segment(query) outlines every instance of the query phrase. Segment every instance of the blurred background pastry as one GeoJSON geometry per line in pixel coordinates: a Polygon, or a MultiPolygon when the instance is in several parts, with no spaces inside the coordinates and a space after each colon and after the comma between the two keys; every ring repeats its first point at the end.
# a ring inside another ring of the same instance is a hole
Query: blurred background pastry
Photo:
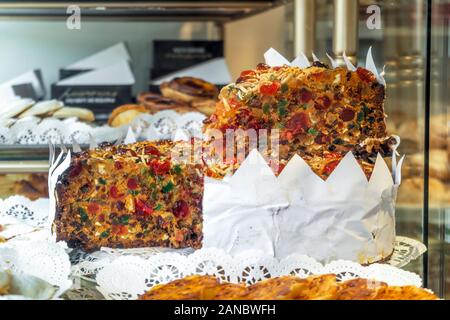
{"type": "Polygon", "coordinates": [[[113,127],[117,127],[131,123],[136,117],[142,114],[147,113],[147,109],[143,105],[133,104],[125,104],[114,109],[111,114],[108,120],[108,124],[113,127]]]}
{"type": "Polygon", "coordinates": [[[138,104],[143,106],[151,113],[155,113],[159,111],[165,110],[169,110],[180,108],[186,108],[190,105],[180,100],[173,99],[171,98],[165,97],[161,95],[153,93],[142,93],[138,95],[137,100],[138,104]]]}
{"type": "Polygon", "coordinates": [[[152,114],[166,110],[170,110],[182,114],[190,112],[199,112],[208,116],[214,113],[216,103],[218,94],[218,90],[216,86],[208,82],[201,79],[190,77],[175,78],[171,81],[162,83],[160,87],[161,94],[149,92],[143,92],[139,94],[136,99],[136,104],[125,104],[114,109],[110,115],[108,120],[108,124],[113,127],[118,127],[129,124],[137,117],[142,114],[152,114]]]}
{"type": "Polygon", "coordinates": [[[160,89],[163,96],[184,101],[189,103],[195,100],[207,100],[216,99],[218,95],[218,91],[217,87],[213,84],[198,78],[190,77],[182,77],[178,78],[175,78],[169,82],[165,82],[160,85],[160,89]]]}

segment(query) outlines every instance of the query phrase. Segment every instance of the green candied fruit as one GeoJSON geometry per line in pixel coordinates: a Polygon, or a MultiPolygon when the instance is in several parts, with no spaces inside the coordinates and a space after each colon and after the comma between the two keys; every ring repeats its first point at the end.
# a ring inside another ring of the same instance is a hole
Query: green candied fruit
{"type": "Polygon", "coordinates": [[[318,133],[318,131],[316,129],[312,128],[311,128],[308,130],[308,134],[313,135],[317,135],[318,133]]]}
{"type": "Polygon", "coordinates": [[[167,193],[173,190],[174,186],[174,185],[170,180],[166,185],[162,187],[162,191],[163,193],[167,193]]]}
{"type": "Polygon", "coordinates": [[[83,222],[85,222],[89,220],[89,218],[85,209],[80,207],[79,209],[80,219],[83,222]]]}
{"type": "Polygon", "coordinates": [[[109,231],[107,230],[105,231],[103,231],[100,235],[101,238],[107,238],[109,235],[109,231]]]}
{"type": "Polygon", "coordinates": [[[130,217],[130,215],[124,215],[119,218],[121,224],[128,224],[130,217]]]}
{"type": "Polygon", "coordinates": [[[179,167],[181,166],[177,164],[175,165],[174,165],[173,169],[172,169],[175,174],[180,174],[182,171],[181,167],[179,167]]]}

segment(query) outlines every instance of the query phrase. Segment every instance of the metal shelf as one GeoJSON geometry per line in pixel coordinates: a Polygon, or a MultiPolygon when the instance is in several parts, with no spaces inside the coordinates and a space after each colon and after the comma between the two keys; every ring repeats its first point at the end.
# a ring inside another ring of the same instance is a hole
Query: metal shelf
{"type": "Polygon", "coordinates": [[[35,1],[31,2],[13,1],[0,1],[0,18],[40,18],[60,19],[68,16],[66,10],[69,5],[76,5],[80,7],[82,17],[90,19],[117,18],[121,19],[126,18],[152,20],[203,20],[224,22],[241,18],[262,12],[283,4],[290,2],[290,0],[264,0],[242,1],[229,1],[225,0],[217,1],[172,1],[77,1],[73,2],[53,1],[35,1]]]}

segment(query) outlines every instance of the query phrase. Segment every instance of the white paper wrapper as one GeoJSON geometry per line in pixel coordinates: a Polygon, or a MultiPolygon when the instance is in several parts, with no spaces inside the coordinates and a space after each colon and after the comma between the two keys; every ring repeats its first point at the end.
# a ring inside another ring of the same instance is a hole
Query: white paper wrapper
{"type": "Polygon", "coordinates": [[[220,248],[231,254],[238,254],[250,248],[261,250],[278,258],[284,258],[292,254],[305,254],[323,262],[341,259],[356,261],[363,264],[376,262],[390,256],[393,252],[395,239],[395,199],[400,178],[401,162],[394,169],[394,178],[382,157],[378,156],[371,179],[368,181],[358,163],[351,152],[346,155],[328,179],[324,181],[312,171],[303,159],[297,156],[290,161],[277,179],[257,150],[253,150],[233,176],[222,180],[206,179],[203,204],[204,216],[204,234],[203,247],[208,248],[220,248]]]}
{"type": "MultiPolygon", "coordinates": [[[[310,62],[304,53],[302,51],[291,63],[286,58],[273,48],[271,48],[265,52],[264,56],[266,64],[273,67],[286,65],[294,67],[307,68],[311,66],[310,62]]],[[[370,47],[367,53],[366,59],[366,63],[365,68],[373,73],[377,79],[380,84],[386,86],[386,82],[383,76],[383,73],[379,73],[378,71],[372,55],[372,47],[370,47]]],[[[343,57],[346,66],[349,71],[356,71],[357,68],[353,65],[344,52],[343,57]]],[[[335,60],[327,53],[326,55],[330,60],[331,66],[333,69],[339,66],[335,60]]],[[[318,60],[314,53],[312,53],[314,61],[319,61],[318,60]]]]}
{"type": "Polygon", "coordinates": [[[233,177],[227,177],[221,181],[216,180],[205,177],[205,185],[203,203],[204,220],[203,227],[204,238],[203,247],[214,247],[221,248],[232,254],[238,253],[243,250],[256,249],[275,255],[275,238],[277,232],[275,215],[280,209],[288,205],[288,200],[278,186],[277,180],[271,169],[267,165],[264,159],[257,151],[253,151],[242,164],[233,177]]]}

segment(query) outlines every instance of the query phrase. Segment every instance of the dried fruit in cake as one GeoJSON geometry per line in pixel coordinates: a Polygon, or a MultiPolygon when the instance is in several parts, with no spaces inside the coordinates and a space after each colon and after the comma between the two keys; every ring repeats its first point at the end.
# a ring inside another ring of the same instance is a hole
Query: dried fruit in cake
{"type": "Polygon", "coordinates": [[[175,149],[182,147],[190,148],[190,142],[178,142],[163,141],[159,142],[140,142],[132,144],[115,146],[107,144],[92,150],[74,154],[70,166],[59,178],[56,189],[57,205],[55,223],[56,239],[66,241],[71,248],[82,248],[87,251],[93,251],[101,247],[122,248],[149,247],[200,248],[202,241],[202,216],[203,174],[201,166],[192,161],[180,162],[171,158],[175,149]]]}
{"type": "MultiPolygon", "coordinates": [[[[225,87],[221,90],[214,114],[205,121],[204,131],[207,135],[213,128],[225,134],[228,129],[234,130],[241,129],[268,130],[268,136],[276,129],[279,134],[279,148],[277,156],[281,169],[294,154],[298,154],[311,164],[318,175],[325,179],[336,162],[330,162],[326,155],[334,154],[337,162],[351,150],[369,176],[378,153],[385,156],[391,155],[395,139],[387,135],[384,109],[385,89],[370,71],[360,68],[353,72],[341,67],[331,69],[320,63],[316,63],[311,67],[303,69],[289,66],[273,67],[261,64],[255,69],[242,72],[236,82],[225,87]]],[[[208,175],[219,177],[237,168],[239,163],[233,164],[225,163],[215,146],[224,142],[215,136],[206,145],[207,153],[204,158],[209,166],[208,175]]]]}
{"type": "Polygon", "coordinates": [[[190,103],[196,100],[207,100],[216,99],[218,94],[218,88],[213,84],[201,79],[192,77],[178,77],[180,78],[175,78],[169,82],[165,82],[160,85],[160,90],[163,96],[174,99],[180,100],[185,102],[190,103]]]}

